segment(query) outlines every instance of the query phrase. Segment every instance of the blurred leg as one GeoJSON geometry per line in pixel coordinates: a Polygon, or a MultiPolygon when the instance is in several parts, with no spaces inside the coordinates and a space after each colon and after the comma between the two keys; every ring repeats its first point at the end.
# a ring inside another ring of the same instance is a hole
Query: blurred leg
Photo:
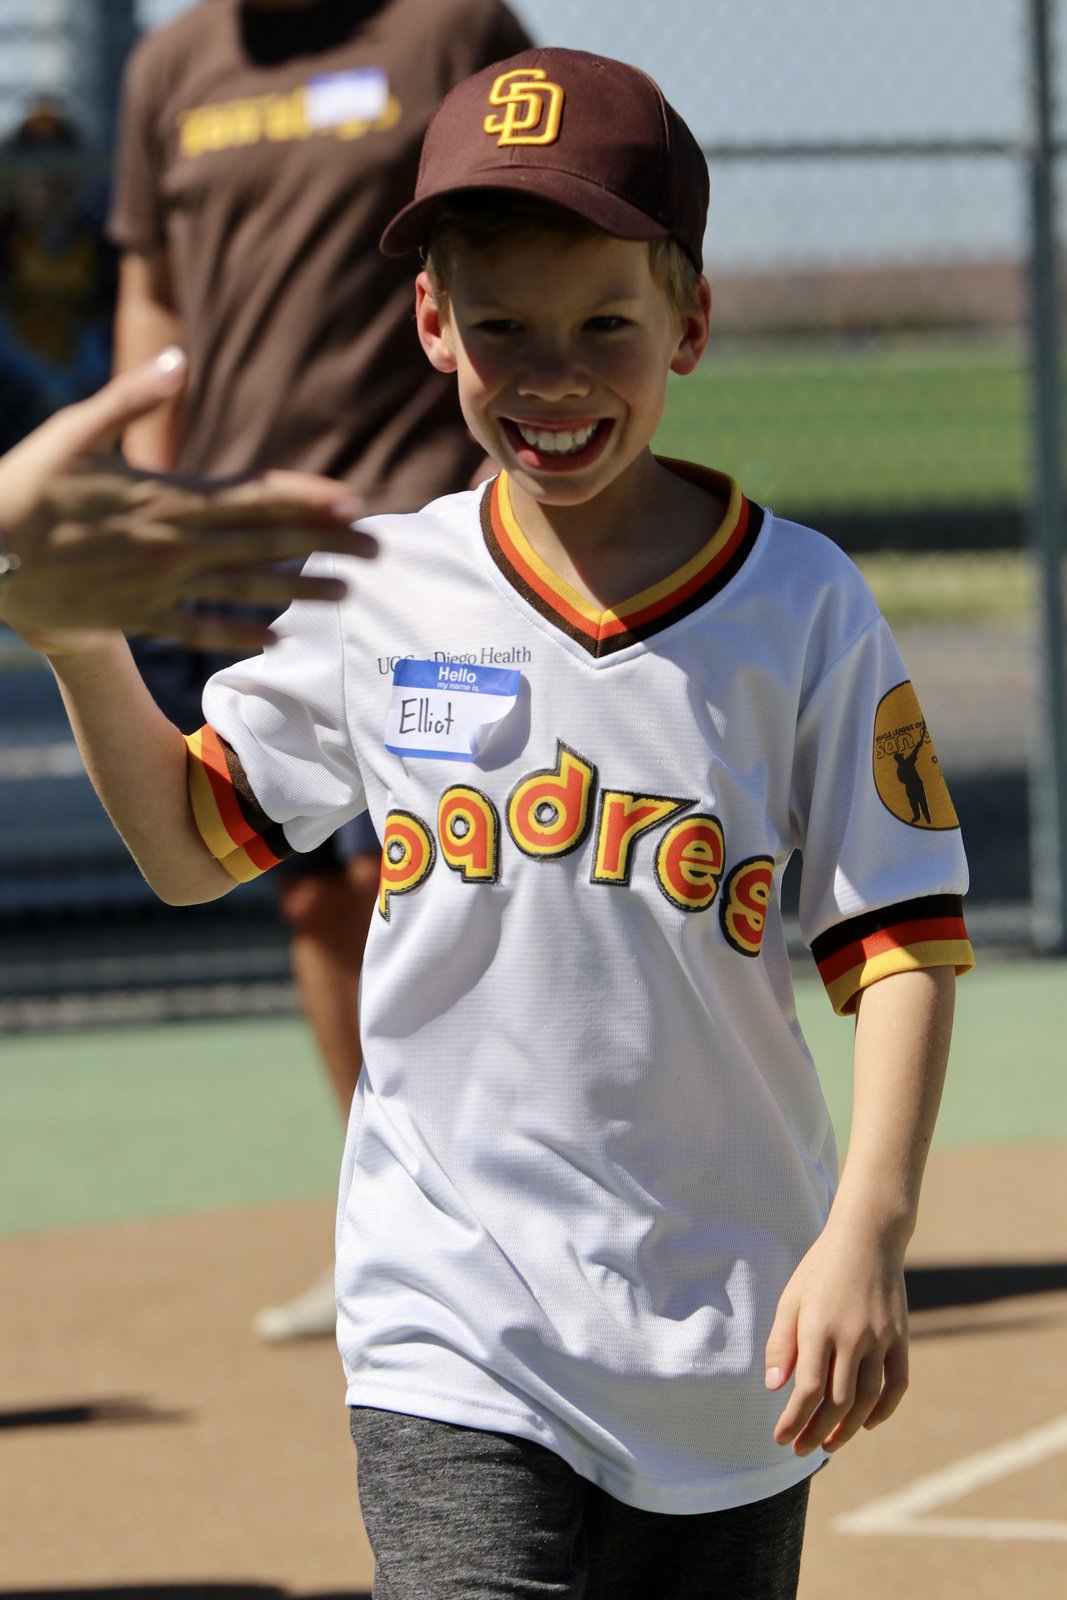
{"type": "Polygon", "coordinates": [[[369,919],[365,896],[362,901],[343,867],[328,873],[290,875],[282,880],[278,901],[289,931],[292,968],[305,1015],[321,1055],[344,1118],[347,1118],[361,1063],[358,1011],[359,976],[369,919]]]}
{"type": "MultiPolygon", "coordinates": [[[[361,819],[305,858],[292,860],[279,870],[279,905],[289,930],[291,963],[304,1014],[315,1039],[344,1120],[348,1115],[362,1062],[358,1014],[359,978],[366,938],[377,893],[379,862],[375,838],[361,819]],[[345,843],[374,845],[373,854],[365,849],[346,860],[345,843]]],[[[258,1312],[252,1324],[260,1337],[272,1342],[334,1335],[336,1318],[332,1263],[305,1289],[291,1299],[258,1312]]]]}

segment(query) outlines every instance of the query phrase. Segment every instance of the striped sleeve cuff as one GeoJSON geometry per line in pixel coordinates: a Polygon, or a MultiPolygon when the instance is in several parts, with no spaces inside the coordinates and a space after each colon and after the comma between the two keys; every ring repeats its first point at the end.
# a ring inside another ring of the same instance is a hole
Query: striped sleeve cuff
{"type": "Polygon", "coordinates": [[[976,964],[963,917],[962,896],[942,895],[914,899],[853,918],[826,931],[812,942],[812,951],[835,1012],[840,1015],[853,1014],[860,991],[883,978],[899,972],[951,965],[960,976],[976,964]]]}
{"type": "Polygon", "coordinates": [[[208,725],[186,737],[188,756],[187,779],[191,806],[200,835],[213,856],[237,882],[248,882],[293,853],[280,825],[269,818],[256,800],[235,750],[208,725]]]}

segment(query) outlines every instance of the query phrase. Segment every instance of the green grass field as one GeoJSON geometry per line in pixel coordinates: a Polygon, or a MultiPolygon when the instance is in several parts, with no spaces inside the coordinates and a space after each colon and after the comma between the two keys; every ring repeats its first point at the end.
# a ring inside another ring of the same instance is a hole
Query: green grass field
{"type": "Polygon", "coordinates": [[[713,345],[695,375],[671,383],[667,412],[655,444],[658,452],[714,465],[737,476],[748,493],[787,515],[801,515],[806,508],[845,510],[934,509],[944,506],[1020,505],[1025,500],[1029,453],[1029,379],[1022,348],[1008,341],[931,339],[761,346],[713,345]]]}
{"type": "Polygon", "coordinates": [[[860,555],[856,559],[892,628],[907,623],[1021,621],[1034,616],[1037,597],[1037,572],[1034,560],[1027,551],[933,551],[923,554],[888,551],[860,555]]]}
{"type": "MultiPolygon", "coordinates": [[[[932,338],[844,343],[734,344],[711,349],[695,375],[672,381],[664,420],[654,445],[659,453],[702,462],[732,473],[751,496],[800,521],[826,511],[872,513],[1020,507],[1026,503],[1030,451],[1028,374],[1021,346],[1005,340],[932,338]]],[[[878,552],[858,560],[890,622],[1022,619],[1033,611],[1035,571],[1026,551],[878,552]]]]}

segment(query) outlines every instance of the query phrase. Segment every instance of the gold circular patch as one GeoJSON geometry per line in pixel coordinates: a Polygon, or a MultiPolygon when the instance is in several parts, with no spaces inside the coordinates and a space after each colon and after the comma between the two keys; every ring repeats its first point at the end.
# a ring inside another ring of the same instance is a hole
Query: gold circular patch
{"type": "Polygon", "coordinates": [[[946,830],[957,828],[959,824],[935,749],[912,684],[906,681],[898,685],[882,698],[876,713],[873,754],[873,774],[878,793],[885,807],[902,822],[921,829],[946,830]]]}

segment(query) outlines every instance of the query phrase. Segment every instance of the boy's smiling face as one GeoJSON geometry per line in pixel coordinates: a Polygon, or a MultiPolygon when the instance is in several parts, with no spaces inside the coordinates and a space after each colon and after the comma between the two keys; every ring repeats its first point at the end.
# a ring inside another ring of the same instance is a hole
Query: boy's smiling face
{"type": "Polygon", "coordinates": [[[574,237],[522,230],[513,238],[477,248],[458,240],[450,254],[449,283],[440,305],[425,271],[417,279],[417,322],[424,349],[437,370],[456,373],[464,417],[479,443],[508,473],[514,487],[545,507],[582,505],[617,484],[648,459],[646,450],[661,418],[669,372],[689,373],[697,363],[707,340],[709,295],[702,279],[699,311],[681,317],[652,273],[648,245],[595,232],[574,237]]]}

